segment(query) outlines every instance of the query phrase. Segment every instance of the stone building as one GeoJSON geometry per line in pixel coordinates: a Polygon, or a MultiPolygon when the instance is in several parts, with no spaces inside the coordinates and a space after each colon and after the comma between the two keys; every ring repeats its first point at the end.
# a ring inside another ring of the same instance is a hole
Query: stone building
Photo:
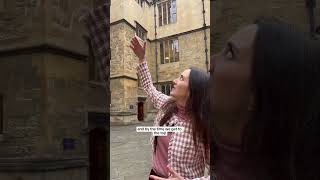
{"type": "MultiPolygon", "coordinates": [[[[283,0],[279,1],[275,0],[272,1],[258,0],[253,1],[249,0],[211,0],[212,13],[212,17],[211,21],[212,26],[211,35],[212,40],[211,47],[211,55],[219,51],[223,48],[224,44],[229,37],[236,31],[240,28],[248,24],[252,24],[257,17],[262,16],[272,17],[276,17],[284,21],[289,23],[294,24],[304,31],[309,31],[309,21],[308,12],[306,7],[305,0],[283,0]]],[[[316,8],[314,9],[315,15],[315,22],[316,26],[320,29],[320,0],[316,0],[316,8]]]]}
{"type": "Polygon", "coordinates": [[[107,1],[89,0],[0,0],[0,148],[0,180],[52,180],[56,179],[81,180],[95,179],[94,174],[105,179],[108,168],[107,130],[106,126],[108,106],[110,99],[101,80],[98,78],[93,56],[88,44],[88,33],[81,17],[91,9],[98,7],[107,1]]]}
{"type": "Polygon", "coordinates": [[[139,84],[136,69],[138,61],[129,46],[131,38],[136,34],[147,41],[146,57],[153,81],[158,90],[168,94],[171,88],[171,82],[184,70],[190,67],[197,67],[205,71],[209,62],[210,34],[210,0],[158,0],[154,1],[140,0],[129,0],[125,1],[117,0],[111,0],[110,35],[111,57],[110,81],[111,97],[110,112],[112,124],[126,124],[135,123],[139,121],[147,121],[153,119],[155,111],[139,84]]]}

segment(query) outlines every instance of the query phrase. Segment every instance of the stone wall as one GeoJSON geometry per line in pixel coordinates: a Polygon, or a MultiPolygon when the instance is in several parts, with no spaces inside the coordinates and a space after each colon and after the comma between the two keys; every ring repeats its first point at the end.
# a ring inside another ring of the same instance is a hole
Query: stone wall
{"type": "Polygon", "coordinates": [[[44,1],[38,1],[40,0],[30,2],[18,0],[1,0],[0,3],[3,5],[1,10],[0,23],[1,30],[0,45],[0,50],[33,46],[37,44],[43,43],[44,28],[43,27],[44,15],[42,9],[44,1]]]}
{"type": "Polygon", "coordinates": [[[4,95],[4,131],[2,139],[0,142],[0,158],[15,157],[25,157],[36,156],[39,151],[38,144],[40,141],[42,135],[41,126],[42,128],[41,120],[44,116],[43,111],[43,84],[44,80],[42,74],[44,73],[41,65],[43,61],[42,57],[38,55],[19,55],[21,56],[9,57],[2,57],[0,63],[0,93],[4,95]]]}
{"type": "Polygon", "coordinates": [[[111,122],[114,124],[125,123],[123,124],[135,122],[137,121],[137,115],[138,91],[137,80],[130,79],[126,78],[118,78],[116,79],[111,79],[110,81],[111,93],[111,108],[110,106],[111,114],[111,122]]]}
{"type": "MultiPolygon", "coordinates": [[[[191,67],[195,67],[200,69],[206,72],[206,67],[205,60],[206,62],[205,52],[205,48],[204,33],[202,29],[197,31],[178,36],[179,50],[179,61],[177,62],[162,64],[160,62],[160,50],[159,43],[157,43],[158,47],[158,59],[159,73],[158,71],[159,82],[171,81],[179,77],[180,73],[187,69],[191,67]]],[[[207,37],[208,37],[207,41],[208,55],[208,62],[210,62],[210,42],[209,33],[210,29],[206,29],[207,37]]],[[[152,76],[155,83],[156,72],[155,71],[155,63],[148,63],[151,70],[152,76]]],[[[156,53],[152,53],[155,51],[152,47],[151,51],[154,51],[150,54],[154,55],[156,53]]],[[[154,42],[151,44],[154,46],[154,42]]]]}
{"type": "Polygon", "coordinates": [[[88,130],[88,112],[97,113],[105,113],[108,109],[110,100],[102,82],[89,81],[89,67],[86,57],[88,53],[88,45],[82,37],[88,35],[82,18],[93,5],[93,0],[63,0],[33,1],[18,0],[12,1],[0,2],[9,6],[1,10],[0,25],[1,29],[0,46],[0,94],[4,94],[4,133],[0,135],[0,179],[16,180],[31,179],[72,179],[86,180],[88,176],[88,130]],[[74,138],[74,149],[64,149],[63,138],[74,138]]]}
{"type": "Polygon", "coordinates": [[[82,156],[87,154],[87,138],[83,131],[87,126],[87,110],[106,113],[106,92],[102,85],[94,84],[88,86],[87,75],[88,73],[87,62],[74,60],[60,56],[47,54],[35,54],[33,55],[24,55],[13,57],[1,58],[0,65],[0,93],[5,96],[4,125],[5,130],[1,142],[0,157],[46,157],[71,156],[82,156]],[[75,150],[64,151],[62,145],[63,138],[75,138],[75,150]],[[69,67],[73,67],[71,71],[69,67]]]}
{"type": "Polygon", "coordinates": [[[87,35],[87,30],[84,24],[83,16],[93,7],[93,1],[91,0],[46,0],[44,5],[46,9],[45,12],[45,16],[46,18],[44,22],[45,41],[47,44],[51,44],[59,47],[65,49],[79,53],[84,55],[88,54],[88,48],[86,43],[84,43],[83,35],[87,35]]]}
{"type": "Polygon", "coordinates": [[[131,78],[137,79],[136,70],[136,68],[138,64],[138,58],[137,58],[129,47],[131,39],[135,34],[135,29],[134,29],[126,23],[125,22],[121,22],[113,25],[110,28],[110,37],[111,59],[110,66],[111,64],[110,74],[110,78],[116,78],[120,76],[127,76],[131,78]]]}
{"type": "Polygon", "coordinates": [[[138,93],[137,72],[136,68],[138,64],[138,59],[129,47],[131,39],[134,35],[135,31],[132,27],[125,23],[123,22],[111,26],[110,34],[111,54],[110,73],[111,105],[110,109],[111,113],[111,122],[124,122],[137,121],[137,111],[138,93]]]}
{"type": "MultiPolygon", "coordinates": [[[[110,44],[111,52],[110,71],[110,77],[111,79],[115,77],[120,76],[123,74],[123,66],[124,57],[123,57],[125,45],[124,44],[124,32],[125,24],[123,23],[118,23],[120,24],[112,25],[110,28],[110,44]]],[[[111,97],[113,96],[112,94],[111,97]]]]}
{"type": "Polygon", "coordinates": [[[87,78],[88,72],[88,66],[86,62],[83,62],[61,56],[46,54],[45,64],[47,84],[46,88],[47,94],[47,111],[48,115],[47,119],[48,127],[48,152],[55,156],[86,155],[87,151],[86,138],[82,132],[86,127],[87,122],[86,111],[87,104],[90,94],[88,91],[88,82],[87,78]],[[63,143],[63,138],[71,138],[75,139],[75,150],[63,150],[62,141],[63,143]],[[72,70],[69,68],[72,67],[72,70]]]}

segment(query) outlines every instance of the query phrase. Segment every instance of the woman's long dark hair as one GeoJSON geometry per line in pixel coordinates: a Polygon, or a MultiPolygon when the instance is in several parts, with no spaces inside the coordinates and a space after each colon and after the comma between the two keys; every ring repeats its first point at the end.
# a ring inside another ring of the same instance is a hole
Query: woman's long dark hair
{"type": "MultiPolygon", "coordinates": [[[[319,48],[309,39],[309,35],[297,29],[291,25],[272,19],[261,18],[254,23],[258,26],[255,40],[253,61],[252,68],[252,89],[254,96],[254,110],[252,116],[244,130],[243,137],[243,152],[257,165],[268,172],[261,179],[283,180],[296,179],[308,179],[308,172],[320,174],[313,169],[318,166],[312,163],[313,161],[310,153],[315,152],[309,148],[313,148],[317,143],[316,139],[319,134],[319,110],[320,106],[319,89],[320,80],[313,76],[319,76],[319,69],[312,66],[319,64],[319,56],[315,57],[316,53],[315,48],[319,48]]],[[[318,153],[319,155],[319,147],[317,147],[318,153]]]]}
{"type": "MultiPolygon", "coordinates": [[[[192,126],[193,139],[195,146],[200,142],[204,143],[204,145],[209,146],[209,131],[208,120],[204,116],[206,115],[206,111],[207,105],[206,107],[207,90],[209,75],[202,71],[196,68],[189,68],[191,69],[189,77],[189,96],[186,105],[185,109],[186,115],[190,118],[192,126]]],[[[177,106],[174,100],[171,100],[164,105],[163,109],[164,115],[160,121],[160,126],[163,126],[172,116],[177,110],[177,106]]]]}

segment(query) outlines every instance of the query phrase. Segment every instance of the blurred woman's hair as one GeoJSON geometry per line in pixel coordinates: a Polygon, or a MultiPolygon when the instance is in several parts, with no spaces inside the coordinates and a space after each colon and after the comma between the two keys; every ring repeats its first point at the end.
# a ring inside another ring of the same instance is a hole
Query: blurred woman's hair
{"type": "Polygon", "coordinates": [[[319,178],[317,171],[320,151],[319,147],[320,141],[316,138],[320,137],[320,127],[319,110],[320,106],[319,55],[320,47],[318,42],[311,40],[309,35],[293,26],[282,22],[276,19],[260,18],[254,22],[258,25],[254,46],[254,51],[252,69],[252,90],[254,97],[254,108],[252,116],[244,130],[243,139],[243,151],[254,164],[260,164],[257,167],[267,168],[267,172],[268,176],[261,177],[261,179],[283,180],[292,179],[312,179],[319,178]]]}

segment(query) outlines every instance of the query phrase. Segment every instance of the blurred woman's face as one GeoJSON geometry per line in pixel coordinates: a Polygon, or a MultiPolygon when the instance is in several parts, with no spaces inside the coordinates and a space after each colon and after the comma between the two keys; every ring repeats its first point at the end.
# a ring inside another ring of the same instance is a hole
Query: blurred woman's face
{"type": "Polygon", "coordinates": [[[170,92],[170,95],[176,99],[178,101],[179,101],[184,104],[187,99],[188,99],[189,95],[189,78],[191,70],[192,69],[186,69],[181,73],[179,77],[173,80],[172,88],[170,92]]]}
{"type": "Polygon", "coordinates": [[[219,53],[214,55],[211,63],[210,88],[210,92],[212,100],[212,108],[214,115],[218,115],[228,113],[228,115],[234,115],[235,118],[242,113],[248,111],[248,107],[250,102],[251,88],[251,67],[253,56],[254,41],[257,29],[257,25],[250,25],[240,30],[231,36],[231,37],[227,42],[223,50],[219,53]]]}

